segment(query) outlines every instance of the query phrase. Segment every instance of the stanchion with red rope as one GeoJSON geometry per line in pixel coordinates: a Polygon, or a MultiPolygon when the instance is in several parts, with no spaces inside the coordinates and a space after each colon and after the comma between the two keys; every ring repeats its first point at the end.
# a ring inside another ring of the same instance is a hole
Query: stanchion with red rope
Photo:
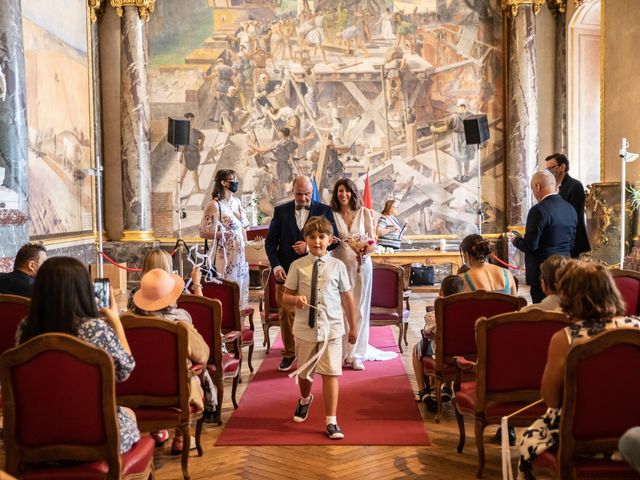
{"type": "Polygon", "coordinates": [[[118,263],[109,257],[103,252],[99,252],[101,256],[105,259],[110,263],[121,269],[128,271],[136,272],[140,272],[143,270],[140,268],[131,268],[123,266],[118,263]]]}
{"type": "Polygon", "coordinates": [[[491,254],[492,258],[499,263],[504,266],[510,269],[514,270],[525,271],[526,269],[524,268],[512,265],[502,260],[494,254],[491,254]]]}

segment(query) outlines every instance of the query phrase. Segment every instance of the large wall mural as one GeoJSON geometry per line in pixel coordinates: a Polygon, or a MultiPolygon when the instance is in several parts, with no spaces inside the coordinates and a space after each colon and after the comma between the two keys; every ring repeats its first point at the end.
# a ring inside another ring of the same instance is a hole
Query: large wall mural
{"type": "Polygon", "coordinates": [[[91,177],[86,176],[86,171],[91,165],[90,157],[89,68],[88,64],[87,7],[85,0],[22,0],[23,26],[29,136],[29,208],[31,237],[65,235],[92,231],[92,188],[91,177]]]}
{"type": "MultiPolygon", "coordinates": [[[[182,2],[159,0],[150,21],[149,62],[152,122],[151,135],[154,202],[154,220],[166,212],[167,198],[175,199],[177,179],[182,179],[181,204],[185,212],[183,236],[196,236],[202,208],[210,199],[213,176],[220,167],[237,169],[242,193],[253,222],[268,221],[274,205],[290,194],[292,177],[299,174],[315,175],[322,198],[328,201],[332,186],[343,175],[352,178],[361,189],[368,173],[374,210],[380,210],[388,197],[399,199],[400,218],[408,223],[408,234],[464,234],[477,230],[477,210],[483,211],[483,232],[502,231],[504,202],[503,99],[501,13],[496,3],[483,0],[426,0],[389,3],[384,0],[257,1],[227,0],[186,0],[182,2]],[[491,139],[482,151],[465,144],[461,120],[478,112],[488,115],[491,139]],[[166,141],[167,116],[191,119],[191,144],[177,153],[166,141]],[[478,178],[482,179],[480,207],[478,203],[478,178]]],[[[175,214],[169,222],[153,224],[157,235],[173,236],[177,222],[175,214]]]]}

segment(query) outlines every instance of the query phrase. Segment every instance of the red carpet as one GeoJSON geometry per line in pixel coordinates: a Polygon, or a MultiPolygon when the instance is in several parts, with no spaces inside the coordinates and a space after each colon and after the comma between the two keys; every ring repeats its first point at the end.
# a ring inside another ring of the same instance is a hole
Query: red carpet
{"type": "MultiPolygon", "coordinates": [[[[366,371],[354,371],[346,367],[341,378],[337,421],[345,434],[344,440],[330,440],[324,434],[325,423],[320,376],[316,376],[312,391],[315,397],[307,420],[303,423],[295,423],[292,419],[299,396],[298,386],[287,374],[276,370],[281,359],[280,352],[281,343],[279,340],[264,361],[242,397],[238,408],[227,423],[216,445],[312,445],[335,444],[362,445],[431,445],[416,403],[401,357],[381,362],[366,362],[366,371]]],[[[370,343],[381,349],[398,351],[391,327],[376,327],[371,329],[370,343]]]]}

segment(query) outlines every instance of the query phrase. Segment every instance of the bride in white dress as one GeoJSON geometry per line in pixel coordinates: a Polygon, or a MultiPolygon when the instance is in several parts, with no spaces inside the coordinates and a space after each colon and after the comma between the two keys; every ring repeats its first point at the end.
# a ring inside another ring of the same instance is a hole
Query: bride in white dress
{"type": "MultiPolygon", "coordinates": [[[[386,360],[397,357],[397,353],[379,350],[369,344],[369,330],[372,283],[372,260],[367,254],[361,262],[360,272],[358,272],[358,257],[354,250],[345,242],[341,241],[337,248],[332,251],[333,256],[341,260],[346,265],[352,289],[359,329],[356,342],[353,346],[347,342],[347,334],[343,338],[343,356],[352,366],[354,370],[364,370],[364,361],[375,360],[386,360]]],[[[340,240],[344,240],[355,235],[367,236],[373,239],[374,226],[371,212],[362,206],[362,201],[355,185],[350,179],[340,179],[334,187],[331,204],[340,240]]],[[[368,247],[368,253],[374,250],[375,243],[368,247]]]]}

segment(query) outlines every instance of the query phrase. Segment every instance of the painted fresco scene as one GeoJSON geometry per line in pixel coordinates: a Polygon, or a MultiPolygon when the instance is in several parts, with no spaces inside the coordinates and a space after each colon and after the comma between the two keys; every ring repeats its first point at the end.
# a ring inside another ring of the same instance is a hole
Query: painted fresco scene
{"type": "Polygon", "coordinates": [[[33,0],[23,0],[22,4],[29,138],[29,193],[30,236],[49,235],[67,235],[92,230],[92,181],[85,171],[91,167],[90,147],[89,78],[87,43],[87,16],[86,3],[82,0],[51,0],[44,2],[33,0]]]}
{"type": "MultiPolygon", "coordinates": [[[[241,190],[251,224],[268,223],[274,207],[291,193],[292,179],[299,174],[315,176],[322,201],[329,202],[333,184],[342,177],[351,177],[362,190],[368,174],[372,195],[372,208],[379,212],[388,198],[399,200],[399,218],[408,224],[407,233],[420,235],[465,234],[477,231],[477,213],[482,212],[482,232],[500,232],[503,222],[503,101],[501,11],[489,0],[430,0],[394,2],[382,0],[305,0],[296,1],[186,0],[180,2],[158,1],[149,25],[149,79],[152,117],[151,138],[154,193],[171,194],[177,212],[177,182],[181,179],[180,203],[185,212],[183,236],[196,236],[203,208],[210,199],[214,174],[220,167],[237,170],[241,190]],[[482,149],[466,144],[461,120],[473,114],[487,114],[491,138],[482,149]],[[190,144],[177,152],[166,142],[168,117],[191,119],[190,144]]],[[[153,225],[157,235],[175,236],[176,215],[168,233],[159,225],[153,225]]]]}

